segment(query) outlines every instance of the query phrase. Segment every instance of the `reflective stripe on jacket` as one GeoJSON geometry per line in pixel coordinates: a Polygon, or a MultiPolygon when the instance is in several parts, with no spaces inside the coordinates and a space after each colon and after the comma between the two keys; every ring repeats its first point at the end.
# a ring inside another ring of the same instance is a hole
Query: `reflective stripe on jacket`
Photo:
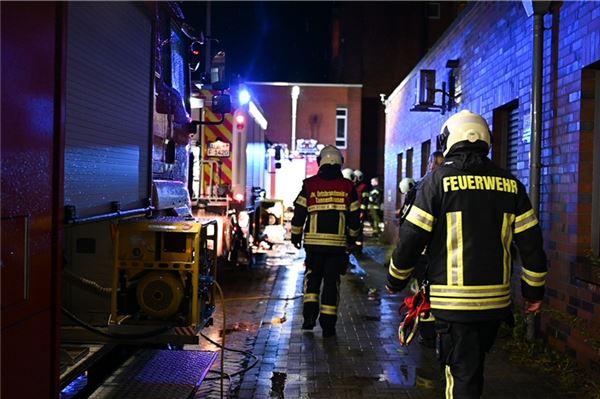
{"type": "Polygon", "coordinates": [[[304,180],[302,189],[295,201],[294,215],[292,219],[292,234],[297,236],[304,234],[304,245],[309,249],[345,251],[349,240],[354,240],[358,237],[360,225],[359,212],[360,204],[352,182],[344,178],[338,169],[336,174],[330,170],[320,171],[318,174],[304,180]]]}
{"type": "Polygon", "coordinates": [[[545,277],[547,273],[546,258],[544,251],[541,230],[524,187],[510,172],[499,168],[486,158],[480,166],[478,173],[466,171],[461,168],[462,157],[448,157],[445,166],[440,167],[425,177],[418,187],[415,201],[400,228],[400,239],[389,264],[388,279],[389,285],[399,290],[406,285],[422,249],[428,244],[428,260],[429,266],[427,277],[430,283],[430,301],[435,317],[445,320],[463,322],[490,319],[501,319],[508,313],[511,305],[512,241],[517,245],[522,262],[521,275],[521,286],[523,297],[533,301],[543,299],[545,277]]]}

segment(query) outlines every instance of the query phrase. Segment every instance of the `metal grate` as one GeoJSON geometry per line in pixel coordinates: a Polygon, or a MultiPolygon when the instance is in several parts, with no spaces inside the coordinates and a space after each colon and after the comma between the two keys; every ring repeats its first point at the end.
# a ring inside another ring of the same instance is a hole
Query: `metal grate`
{"type": "Polygon", "coordinates": [[[218,356],[218,352],[194,351],[144,350],[132,357],[93,393],[89,398],[104,399],[110,398],[155,399],[168,399],[188,398],[202,381],[218,356]]]}

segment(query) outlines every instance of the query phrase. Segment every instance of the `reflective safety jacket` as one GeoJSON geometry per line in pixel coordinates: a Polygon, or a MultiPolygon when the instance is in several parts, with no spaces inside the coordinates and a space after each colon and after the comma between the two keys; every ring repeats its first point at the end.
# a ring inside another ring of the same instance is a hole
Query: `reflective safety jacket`
{"type": "Polygon", "coordinates": [[[360,204],[360,209],[362,210],[366,210],[368,201],[369,194],[366,189],[367,189],[367,185],[363,182],[359,182],[359,183],[355,185],[355,187],[357,194],[358,200],[360,204]]]}
{"type": "Polygon", "coordinates": [[[379,187],[376,187],[372,188],[368,195],[368,201],[367,208],[370,209],[380,209],[380,205],[382,201],[382,192],[380,188],[379,187]]]}
{"type": "Polygon", "coordinates": [[[338,167],[321,167],[318,174],[304,180],[302,189],[295,201],[294,215],[291,222],[293,239],[304,234],[304,245],[307,250],[335,252],[345,252],[348,244],[354,242],[358,236],[360,227],[359,214],[360,205],[352,182],[343,177],[338,167]]]}
{"type": "Polygon", "coordinates": [[[511,243],[515,241],[522,262],[521,287],[523,297],[531,301],[542,300],[547,269],[541,230],[523,185],[509,172],[496,166],[485,155],[473,154],[481,158],[475,168],[465,166],[468,157],[464,153],[446,157],[445,164],[426,176],[418,186],[415,200],[400,228],[400,239],[390,261],[388,272],[388,286],[400,291],[407,284],[423,248],[427,245],[429,294],[433,314],[436,318],[458,322],[504,319],[510,311],[512,262],[511,243]]]}

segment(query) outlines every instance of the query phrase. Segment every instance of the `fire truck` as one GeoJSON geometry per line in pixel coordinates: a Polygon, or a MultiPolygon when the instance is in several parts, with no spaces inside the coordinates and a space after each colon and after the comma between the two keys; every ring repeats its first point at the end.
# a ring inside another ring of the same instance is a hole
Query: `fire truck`
{"type": "Polygon", "coordinates": [[[265,134],[268,123],[258,102],[241,86],[229,90],[232,100],[232,113],[222,116],[223,122],[218,124],[220,118],[210,105],[214,96],[219,94],[212,90],[202,89],[193,92],[192,100],[199,107],[191,109],[200,119],[206,121],[192,138],[193,170],[192,198],[195,204],[195,216],[201,219],[216,219],[221,233],[217,243],[217,256],[232,265],[251,266],[253,258],[253,249],[254,208],[257,197],[257,190],[264,188],[266,171],[265,161],[267,154],[265,146],[265,134]]]}
{"type": "MultiPolygon", "coordinates": [[[[198,342],[197,331],[211,323],[215,305],[216,270],[219,258],[231,254],[232,242],[243,248],[243,234],[231,233],[251,201],[252,189],[263,184],[259,166],[264,164],[264,134],[266,123],[257,102],[241,104],[232,98],[223,79],[223,53],[212,58],[210,78],[194,83],[190,72],[198,67],[197,51],[203,48],[203,36],[187,23],[177,2],[82,2],[2,3],[2,68],[2,275],[2,397],[106,397],[102,382],[111,375],[111,393],[120,397],[137,397],[135,392],[169,386],[173,379],[192,390],[215,360],[216,353],[163,350],[198,342]],[[145,378],[131,384],[131,370],[143,370],[145,378]],[[155,375],[153,370],[174,370],[178,372],[155,375]]],[[[178,397],[164,391],[162,397],[178,397]]]]}

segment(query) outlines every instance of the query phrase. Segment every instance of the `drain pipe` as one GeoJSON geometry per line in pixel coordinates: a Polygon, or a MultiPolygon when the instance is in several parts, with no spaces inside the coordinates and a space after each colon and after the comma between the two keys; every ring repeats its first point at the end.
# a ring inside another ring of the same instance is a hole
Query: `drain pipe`
{"type": "MultiPolygon", "coordinates": [[[[542,119],[542,98],[543,60],[544,24],[544,16],[549,10],[551,1],[532,1],[533,5],[534,27],[532,86],[532,106],[530,161],[529,193],[533,209],[539,219],[540,195],[541,155],[542,119]]],[[[536,322],[534,313],[526,316],[526,340],[531,341],[535,338],[536,322]]]]}

